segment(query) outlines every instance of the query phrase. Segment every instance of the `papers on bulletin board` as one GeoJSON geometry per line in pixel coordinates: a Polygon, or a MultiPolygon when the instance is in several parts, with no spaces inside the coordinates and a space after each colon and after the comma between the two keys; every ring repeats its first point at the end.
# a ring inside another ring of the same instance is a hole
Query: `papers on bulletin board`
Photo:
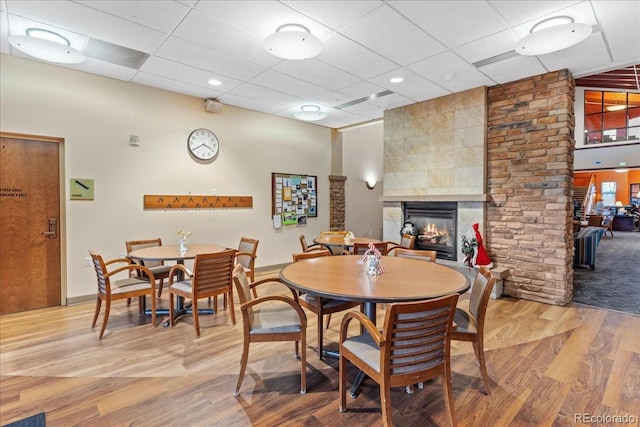
{"type": "Polygon", "coordinates": [[[281,228],[282,226],[282,219],[281,214],[274,214],[273,217],[273,227],[277,229],[281,228]]]}

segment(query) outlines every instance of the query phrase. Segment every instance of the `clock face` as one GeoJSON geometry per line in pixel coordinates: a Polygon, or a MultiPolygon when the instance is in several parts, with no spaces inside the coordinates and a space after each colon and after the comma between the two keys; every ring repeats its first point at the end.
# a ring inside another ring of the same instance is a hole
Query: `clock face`
{"type": "Polygon", "coordinates": [[[215,134],[210,130],[201,128],[193,131],[188,138],[188,150],[194,157],[200,160],[213,160],[216,155],[217,155],[219,147],[219,142],[215,134]]]}

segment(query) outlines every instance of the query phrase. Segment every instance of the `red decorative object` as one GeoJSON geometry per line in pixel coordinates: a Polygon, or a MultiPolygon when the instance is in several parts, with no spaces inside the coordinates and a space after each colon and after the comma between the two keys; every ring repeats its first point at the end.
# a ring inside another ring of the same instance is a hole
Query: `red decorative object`
{"type": "Polygon", "coordinates": [[[472,225],[477,243],[475,249],[472,263],[474,267],[485,266],[488,268],[492,268],[493,266],[492,262],[489,257],[483,245],[482,237],[478,229],[480,224],[476,223],[472,225]]]}

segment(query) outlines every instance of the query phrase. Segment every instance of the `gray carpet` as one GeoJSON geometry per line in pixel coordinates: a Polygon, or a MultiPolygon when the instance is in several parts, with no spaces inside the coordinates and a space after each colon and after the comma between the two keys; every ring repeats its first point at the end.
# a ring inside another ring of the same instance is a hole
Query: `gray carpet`
{"type": "Polygon", "coordinates": [[[574,287],[573,302],[586,305],[640,315],[640,232],[626,232],[614,231],[614,238],[606,237],[601,240],[597,250],[595,266],[595,270],[591,270],[588,266],[574,266],[574,287]]]}
{"type": "Polygon", "coordinates": [[[46,417],[44,412],[19,420],[3,426],[4,427],[46,427],[46,417]]]}

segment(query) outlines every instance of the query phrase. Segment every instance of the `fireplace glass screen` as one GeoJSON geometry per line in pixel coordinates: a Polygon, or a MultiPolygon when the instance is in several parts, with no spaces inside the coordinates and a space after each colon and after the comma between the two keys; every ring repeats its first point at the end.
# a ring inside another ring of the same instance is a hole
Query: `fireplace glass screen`
{"type": "Polygon", "coordinates": [[[457,203],[445,202],[408,202],[404,204],[404,223],[403,232],[408,232],[416,236],[415,249],[430,250],[435,250],[438,258],[457,261],[457,203]]]}

